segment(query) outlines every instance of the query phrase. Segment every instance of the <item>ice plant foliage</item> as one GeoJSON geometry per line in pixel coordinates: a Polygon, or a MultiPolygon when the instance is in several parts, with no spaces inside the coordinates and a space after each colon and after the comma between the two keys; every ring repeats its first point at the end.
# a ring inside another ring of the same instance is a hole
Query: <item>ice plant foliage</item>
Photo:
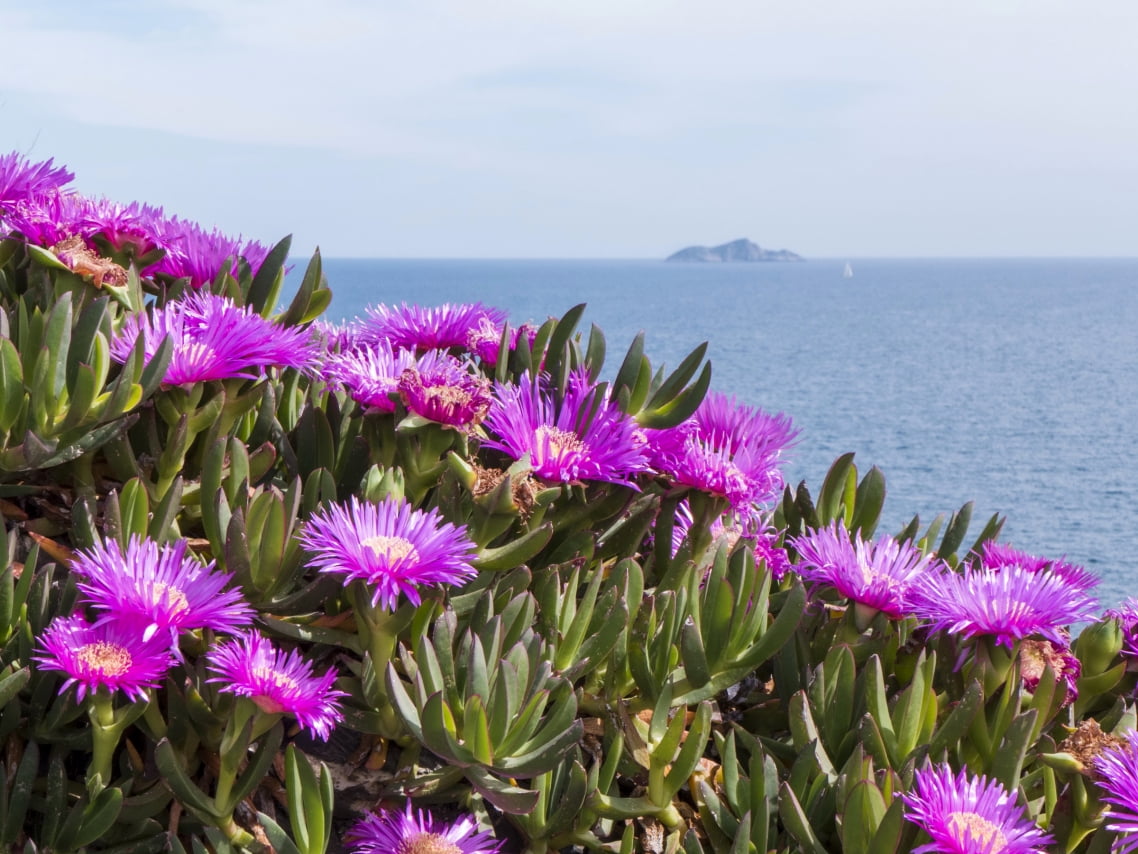
{"type": "Polygon", "coordinates": [[[300,536],[301,545],[312,554],[312,563],[322,571],[343,576],[345,583],[359,579],[371,589],[373,604],[394,611],[401,596],[417,606],[421,601],[420,587],[433,584],[461,585],[475,575],[471,562],[476,550],[464,527],[445,522],[438,510],[419,510],[404,502],[389,499],[377,504],[366,504],[354,498],[346,504],[329,504],[312,516],[300,536]]]}
{"type": "Polygon", "coordinates": [[[564,400],[558,401],[544,378],[524,376],[516,385],[498,384],[485,427],[489,435],[483,446],[499,450],[516,460],[528,454],[534,476],[553,482],[599,481],[630,485],[635,477],[651,470],[635,422],[610,402],[605,394],[591,383],[585,373],[579,372],[570,377],[564,400]]]}
{"type": "Polygon", "coordinates": [[[1071,584],[1066,578],[1048,571],[1033,572],[1016,564],[999,569],[966,569],[962,572],[949,571],[924,574],[914,592],[913,611],[931,624],[934,630],[971,637],[988,636],[1011,649],[1017,640],[1036,635],[1066,647],[1065,625],[1087,620],[1094,616],[1095,601],[1082,589],[1071,584]]]}
{"type": "Polygon", "coordinates": [[[389,810],[379,813],[370,813],[353,826],[346,838],[354,854],[497,854],[503,850],[490,833],[478,832],[477,825],[472,817],[465,815],[448,822],[437,818],[428,811],[414,809],[411,801],[407,801],[404,810],[389,810]]]}
{"type": "Polygon", "coordinates": [[[1126,744],[1119,747],[1109,747],[1102,751],[1095,760],[1096,780],[1103,790],[1102,800],[1109,804],[1105,815],[1107,828],[1118,835],[1112,850],[1126,853],[1138,851],[1138,733],[1132,730],[1126,734],[1126,744]]]}
{"type": "Polygon", "coordinates": [[[266,320],[248,307],[239,307],[227,298],[206,293],[195,293],[185,299],[154,310],[151,315],[139,314],[129,318],[112,344],[111,355],[120,362],[125,362],[140,335],[144,340],[144,355],[149,360],[168,336],[173,342],[172,358],[164,379],[166,386],[235,378],[255,379],[271,368],[309,369],[315,361],[315,348],[310,334],[304,329],[284,327],[266,320]]]}
{"type": "Polygon", "coordinates": [[[237,635],[208,653],[209,669],[215,675],[207,681],[218,684],[219,690],[251,699],[264,713],[290,715],[302,728],[327,741],[333,726],[344,717],[339,700],[346,694],[333,687],[337,674],[333,667],[320,676],[315,675],[313,665],[296,650],[285,651],[274,647],[269,640],[255,630],[237,635]]]}
{"type": "Polygon", "coordinates": [[[231,633],[250,624],[255,614],[238,589],[229,587],[233,574],[217,572],[212,561],[206,566],[189,553],[184,539],[165,546],[136,536],[131,538],[125,550],[114,540],[80,552],[71,568],[83,578],[77,585],[88,601],[100,613],[99,624],[125,618],[135,620],[145,627],[144,640],[158,631],[170,636],[184,630],[208,628],[221,632],[231,633]]]}
{"type": "Polygon", "coordinates": [[[784,484],[779,466],[782,457],[797,435],[789,418],[737,403],[736,398],[713,392],[705,399],[691,419],[674,428],[645,431],[650,461],[661,472],[678,482],[727,499],[737,514],[745,516],[756,512],[756,506],[769,501],[779,494],[784,484]]]}
{"type": "Polygon", "coordinates": [[[860,605],[886,613],[892,620],[906,616],[915,583],[934,566],[932,558],[909,544],[886,538],[873,542],[851,537],[844,527],[835,522],[830,527],[816,530],[791,540],[799,555],[798,572],[805,579],[833,587],[843,596],[860,605]]]}
{"type": "Polygon", "coordinates": [[[423,307],[404,303],[399,306],[382,305],[367,308],[368,318],[364,321],[362,333],[365,340],[386,341],[394,348],[420,350],[467,348],[471,334],[480,329],[484,321],[498,326],[506,321],[506,313],[499,309],[487,307],[480,303],[462,304],[447,303],[436,307],[423,307]]]}
{"type": "Polygon", "coordinates": [[[41,669],[61,671],[67,675],[60,692],[75,684],[79,700],[105,686],[111,693],[120,690],[129,698],[143,703],[148,699],[148,691],[160,684],[173,662],[168,635],[160,634],[144,639],[144,625],[131,619],[123,619],[92,625],[79,613],[68,617],[58,617],[48,626],[39,642],[39,651],[33,658],[41,669]]]}
{"type": "Polygon", "coordinates": [[[942,852],[946,854],[1045,854],[1054,840],[1027,818],[1013,796],[998,782],[982,775],[973,777],[963,770],[954,775],[950,767],[943,765],[917,770],[914,775],[915,791],[901,795],[907,807],[906,818],[920,826],[933,840],[914,849],[915,854],[942,852]]]}

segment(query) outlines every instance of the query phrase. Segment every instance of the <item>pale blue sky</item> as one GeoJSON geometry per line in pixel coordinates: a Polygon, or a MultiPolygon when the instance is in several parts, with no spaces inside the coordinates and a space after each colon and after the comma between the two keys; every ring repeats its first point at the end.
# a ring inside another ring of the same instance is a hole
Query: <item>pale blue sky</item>
{"type": "Polygon", "coordinates": [[[660,257],[691,243],[716,243],[742,236],[809,256],[1137,255],[1138,236],[1138,2],[1113,0],[1084,4],[1048,0],[793,2],[597,0],[506,2],[414,0],[0,0],[4,55],[0,79],[0,148],[67,163],[84,193],[161,204],[169,211],[270,243],[290,231],[301,253],[318,244],[330,256],[427,257],[660,257]]]}

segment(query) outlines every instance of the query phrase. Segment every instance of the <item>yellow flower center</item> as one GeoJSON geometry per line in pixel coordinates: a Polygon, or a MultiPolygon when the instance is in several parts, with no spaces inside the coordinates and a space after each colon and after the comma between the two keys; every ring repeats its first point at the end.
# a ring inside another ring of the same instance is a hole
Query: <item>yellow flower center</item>
{"type": "Polygon", "coordinates": [[[989,854],[1000,854],[1007,849],[1007,838],[994,823],[974,812],[958,812],[948,813],[947,825],[957,842],[963,843],[968,840],[982,843],[989,854]]]}
{"type": "MultiPolygon", "coordinates": [[[[300,689],[297,681],[286,674],[264,666],[257,666],[252,668],[251,674],[256,680],[267,682],[274,688],[284,691],[295,693],[300,689]]],[[[258,694],[250,697],[257,706],[267,713],[274,714],[279,713],[285,710],[285,706],[273,697],[266,694],[258,694]]]]}
{"type": "Polygon", "coordinates": [[[81,646],[76,653],[76,658],[91,670],[108,677],[116,677],[125,674],[130,668],[132,664],[132,658],[128,650],[120,645],[104,641],[98,641],[81,646]]]}
{"type": "Polygon", "coordinates": [[[156,603],[168,603],[174,606],[172,616],[177,616],[189,611],[190,607],[188,600],[184,593],[178,589],[160,582],[153,584],[154,599],[156,603]]]}
{"type": "Polygon", "coordinates": [[[585,445],[576,433],[548,425],[543,425],[537,428],[536,434],[538,441],[547,441],[552,454],[559,455],[570,452],[581,453],[585,451],[585,445]]]}
{"type": "Polygon", "coordinates": [[[472,400],[472,396],[462,389],[454,386],[435,386],[423,388],[424,396],[429,400],[436,401],[446,408],[456,408],[468,405],[472,400]]]}
{"type": "Polygon", "coordinates": [[[404,839],[399,843],[396,854],[462,854],[462,849],[457,845],[451,842],[441,835],[433,833],[418,833],[404,839]]]}
{"type": "Polygon", "coordinates": [[[390,563],[405,560],[413,563],[419,561],[419,555],[413,543],[405,538],[380,535],[364,539],[361,544],[370,549],[379,557],[390,563]]]}

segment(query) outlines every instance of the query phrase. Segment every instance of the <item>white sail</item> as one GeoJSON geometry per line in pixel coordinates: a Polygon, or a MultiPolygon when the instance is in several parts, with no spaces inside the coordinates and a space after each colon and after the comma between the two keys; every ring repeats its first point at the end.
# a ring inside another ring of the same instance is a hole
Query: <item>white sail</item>
{"type": "Polygon", "coordinates": [[[843,278],[853,278],[853,270],[851,265],[848,261],[845,265],[843,272],[843,278]]]}

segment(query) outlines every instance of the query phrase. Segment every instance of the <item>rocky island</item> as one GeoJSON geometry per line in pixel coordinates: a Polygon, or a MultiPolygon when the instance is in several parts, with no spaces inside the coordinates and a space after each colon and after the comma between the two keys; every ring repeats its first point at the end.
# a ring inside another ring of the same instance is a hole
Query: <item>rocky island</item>
{"type": "Polygon", "coordinates": [[[745,238],[741,238],[721,245],[711,247],[701,246],[692,246],[681,250],[664,259],[669,262],[793,262],[805,260],[800,256],[788,250],[765,250],[757,244],[745,238]]]}

